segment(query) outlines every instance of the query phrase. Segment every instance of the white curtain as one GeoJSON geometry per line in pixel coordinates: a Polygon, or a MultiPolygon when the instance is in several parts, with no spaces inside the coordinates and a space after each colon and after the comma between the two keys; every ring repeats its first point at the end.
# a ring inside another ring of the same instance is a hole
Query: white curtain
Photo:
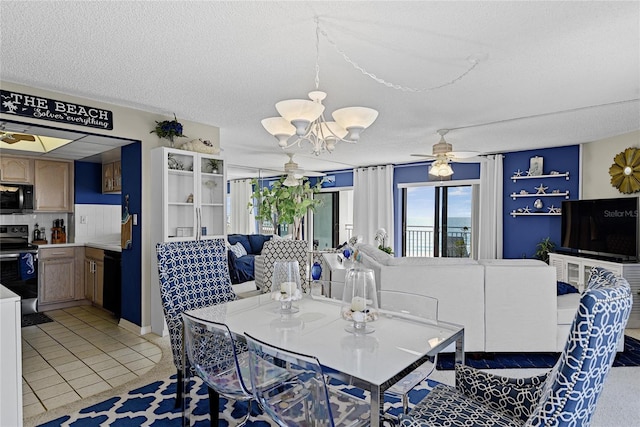
{"type": "Polygon", "coordinates": [[[503,156],[499,154],[487,156],[481,163],[480,176],[479,218],[478,237],[478,250],[477,255],[479,259],[500,259],[503,255],[503,156]]]}
{"type": "Polygon", "coordinates": [[[248,204],[251,200],[252,190],[251,179],[230,181],[231,217],[231,221],[229,233],[247,234],[251,234],[255,233],[255,219],[253,209],[248,209],[248,204]]]}
{"type": "Polygon", "coordinates": [[[394,247],[393,188],[393,165],[354,169],[353,174],[354,190],[353,194],[354,202],[353,215],[354,219],[353,236],[362,236],[365,243],[377,246],[375,239],[376,231],[380,228],[384,228],[387,233],[386,246],[394,247]]]}

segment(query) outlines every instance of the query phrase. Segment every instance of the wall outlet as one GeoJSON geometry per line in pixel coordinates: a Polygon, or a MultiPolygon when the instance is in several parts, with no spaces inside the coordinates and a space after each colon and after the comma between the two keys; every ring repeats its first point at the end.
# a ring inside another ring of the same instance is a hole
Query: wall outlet
{"type": "Polygon", "coordinates": [[[81,216],[80,217],[80,224],[87,224],[87,216],[83,215],[81,216]]]}

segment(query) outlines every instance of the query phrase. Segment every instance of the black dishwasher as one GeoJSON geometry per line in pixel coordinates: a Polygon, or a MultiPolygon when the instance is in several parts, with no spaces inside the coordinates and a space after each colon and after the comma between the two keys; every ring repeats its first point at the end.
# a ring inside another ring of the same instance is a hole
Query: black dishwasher
{"type": "Polygon", "coordinates": [[[121,313],[121,253],[114,251],[104,251],[104,266],[103,289],[103,308],[114,313],[117,318],[119,318],[121,313]]]}

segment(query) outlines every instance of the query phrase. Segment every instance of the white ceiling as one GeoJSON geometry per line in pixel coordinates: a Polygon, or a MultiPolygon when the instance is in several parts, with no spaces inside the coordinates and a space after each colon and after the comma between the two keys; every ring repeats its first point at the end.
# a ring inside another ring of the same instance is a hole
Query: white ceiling
{"type": "Polygon", "coordinates": [[[315,87],[315,15],[335,46],[320,36],[320,89],[327,92],[326,113],[345,106],[368,106],[379,110],[379,119],[362,134],[359,144],[339,144],[334,153],[313,157],[309,148],[297,149],[295,159],[303,169],[327,171],[376,164],[413,162],[412,153],[430,153],[440,128],[453,129],[446,137],[458,151],[504,152],[590,142],[640,129],[640,1],[627,2],[405,2],[395,1],[373,2],[156,2],[30,2],[1,0],[0,5],[0,79],[140,109],[221,127],[221,146],[229,162],[254,168],[281,169],[287,160],[274,139],[261,127],[260,119],[277,115],[274,104],[282,99],[303,98],[315,87]],[[482,58],[478,65],[461,79],[438,89],[410,92],[387,87],[359,71],[338,53],[338,49],[369,73],[398,86],[428,89],[452,82],[472,65],[468,57],[482,58]]]}

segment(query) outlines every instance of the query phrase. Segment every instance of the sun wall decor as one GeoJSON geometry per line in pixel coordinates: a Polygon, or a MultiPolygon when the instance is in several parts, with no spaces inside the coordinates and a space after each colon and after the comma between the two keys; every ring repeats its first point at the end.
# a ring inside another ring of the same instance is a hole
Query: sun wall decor
{"type": "Polygon", "coordinates": [[[611,177],[611,184],[622,193],[629,194],[640,191],[640,149],[629,147],[614,157],[614,162],[609,169],[609,173],[611,177]]]}

